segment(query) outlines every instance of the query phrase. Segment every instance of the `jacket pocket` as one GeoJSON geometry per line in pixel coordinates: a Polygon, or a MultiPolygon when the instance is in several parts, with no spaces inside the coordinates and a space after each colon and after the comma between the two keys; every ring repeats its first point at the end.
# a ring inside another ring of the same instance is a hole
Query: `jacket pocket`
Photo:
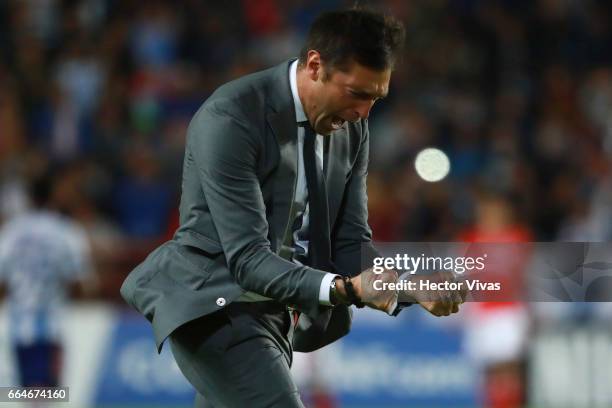
{"type": "Polygon", "coordinates": [[[196,248],[201,250],[209,255],[217,255],[223,252],[223,249],[220,243],[204,235],[192,230],[184,232],[179,241],[187,246],[196,248]]]}

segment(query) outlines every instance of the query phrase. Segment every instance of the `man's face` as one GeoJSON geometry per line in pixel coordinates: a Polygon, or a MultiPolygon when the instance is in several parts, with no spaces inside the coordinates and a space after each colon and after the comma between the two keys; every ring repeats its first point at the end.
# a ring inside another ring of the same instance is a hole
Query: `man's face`
{"type": "Polygon", "coordinates": [[[311,87],[310,97],[306,104],[306,110],[309,120],[318,134],[327,135],[343,126],[345,121],[355,122],[368,117],[371,108],[377,100],[386,96],[388,92],[391,70],[376,71],[365,67],[357,63],[353,62],[344,70],[335,69],[330,72],[324,72],[324,66],[320,64],[313,69],[318,70],[314,76],[312,65],[305,68],[310,71],[311,87]]]}

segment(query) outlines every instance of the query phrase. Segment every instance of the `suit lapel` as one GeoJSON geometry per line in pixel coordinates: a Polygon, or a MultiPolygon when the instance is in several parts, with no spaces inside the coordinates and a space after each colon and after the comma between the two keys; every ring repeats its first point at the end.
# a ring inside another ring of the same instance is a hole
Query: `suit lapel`
{"type": "Polygon", "coordinates": [[[270,237],[273,250],[278,252],[281,248],[286,231],[290,226],[290,218],[297,180],[297,156],[298,152],[297,145],[297,124],[295,118],[295,110],[289,82],[289,66],[292,61],[288,61],[279,65],[274,74],[273,86],[270,90],[269,110],[266,118],[277,143],[279,155],[279,161],[273,183],[272,208],[268,208],[270,228],[270,237]]]}
{"type": "Polygon", "coordinates": [[[268,115],[268,121],[273,131],[277,141],[279,150],[279,161],[273,186],[273,208],[271,214],[271,231],[275,250],[281,248],[286,231],[290,226],[290,220],[291,210],[294,199],[297,177],[297,125],[295,121],[295,116],[290,112],[279,112],[268,115]]]}
{"type": "Polygon", "coordinates": [[[344,183],[346,175],[343,160],[348,157],[349,149],[349,139],[348,135],[347,124],[345,123],[344,127],[334,132],[329,138],[329,148],[327,160],[326,182],[327,186],[330,230],[332,230],[337,216],[343,193],[345,189],[344,183]]]}

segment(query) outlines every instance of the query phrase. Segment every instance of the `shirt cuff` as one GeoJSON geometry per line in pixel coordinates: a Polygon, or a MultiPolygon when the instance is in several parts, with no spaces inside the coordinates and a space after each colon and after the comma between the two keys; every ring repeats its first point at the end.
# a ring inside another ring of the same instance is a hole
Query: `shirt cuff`
{"type": "Polygon", "coordinates": [[[330,306],[332,305],[330,301],[330,289],[331,283],[338,275],[331,273],[326,273],[321,282],[319,294],[319,303],[323,305],[330,306]]]}

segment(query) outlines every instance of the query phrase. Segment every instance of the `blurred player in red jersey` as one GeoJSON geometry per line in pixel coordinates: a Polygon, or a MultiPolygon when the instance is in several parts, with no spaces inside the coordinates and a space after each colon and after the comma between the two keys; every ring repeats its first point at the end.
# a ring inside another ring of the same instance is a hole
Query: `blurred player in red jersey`
{"type": "MultiPolygon", "coordinates": [[[[500,246],[491,251],[492,246],[487,246],[488,256],[487,262],[496,265],[491,278],[501,282],[506,291],[497,302],[473,302],[466,306],[466,332],[465,345],[467,353],[483,371],[483,405],[488,408],[515,408],[525,406],[525,377],[524,372],[525,344],[529,322],[525,304],[518,300],[523,282],[523,271],[527,257],[525,251],[525,247],[518,246],[500,246]]],[[[475,222],[473,226],[460,233],[458,239],[465,242],[496,243],[518,243],[532,241],[532,233],[516,219],[516,211],[512,199],[502,194],[488,193],[481,193],[476,204],[475,222]]]]}

